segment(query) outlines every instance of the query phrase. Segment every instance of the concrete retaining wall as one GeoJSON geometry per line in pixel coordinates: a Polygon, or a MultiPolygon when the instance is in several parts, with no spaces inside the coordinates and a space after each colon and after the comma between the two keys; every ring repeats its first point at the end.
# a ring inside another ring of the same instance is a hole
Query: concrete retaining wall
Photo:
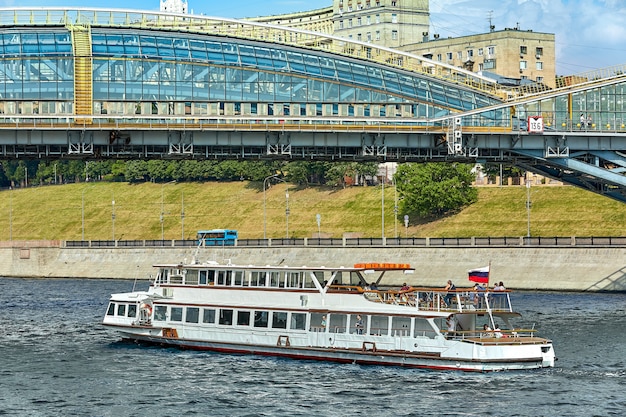
{"type": "MultiPolygon", "coordinates": [[[[235,264],[307,266],[348,266],[362,262],[378,262],[409,263],[416,269],[415,274],[393,276],[393,283],[398,285],[405,281],[414,286],[443,287],[448,279],[453,279],[458,287],[470,286],[467,276],[468,269],[486,266],[491,263],[491,280],[503,281],[507,288],[516,289],[588,291],[626,291],[626,248],[399,248],[379,247],[357,248],[320,248],[302,247],[292,248],[276,247],[264,248],[242,247],[238,248],[202,248],[198,253],[198,260],[223,261],[228,258],[235,264]]],[[[193,259],[195,249],[185,248],[118,248],[102,249],[46,247],[0,248],[0,276],[15,277],[60,278],[64,277],[89,278],[142,279],[154,274],[153,263],[170,263],[193,259]]]]}

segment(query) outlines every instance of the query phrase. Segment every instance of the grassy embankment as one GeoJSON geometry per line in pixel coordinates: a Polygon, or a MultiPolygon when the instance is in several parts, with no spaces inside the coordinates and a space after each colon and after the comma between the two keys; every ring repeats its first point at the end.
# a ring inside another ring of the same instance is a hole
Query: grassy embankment
{"type": "MultiPolygon", "coordinates": [[[[257,183],[234,182],[230,183],[201,183],[162,184],[89,183],[0,191],[0,240],[24,240],[47,239],[80,240],[83,232],[86,240],[112,239],[113,234],[112,213],[115,200],[115,239],[161,239],[161,211],[164,207],[163,235],[165,239],[180,239],[183,232],[186,239],[192,239],[198,229],[219,228],[239,229],[241,238],[262,238],[264,231],[264,210],[262,184],[257,183]],[[184,201],[184,231],[181,223],[181,210],[184,201]]],[[[479,201],[456,215],[437,221],[420,224],[419,219],[412,219],[413,224],[405,230],[402,218],[394,222],[394,191],[392,187],[385,188],[385,236],[394,237],[396,229],[399,236],[422,237],[525,236],[527,231],[526,188],[518,186],[506,187],[479,188],[479,201]]],[[[327,236],[340,238],[345,233],[356,233],[364,237],[380,237],[382,232],[381,187],[357,187],[335,190],[313,188],[305,189],[289,186],[289,233],[291,237],[311,237],[317,232],[316,213],[321,215],[321,233],[327,236]]],[[[626,236],[626,205],[573,187],[538,186],[532,188],[531,232],[532,236],[626,236]]],[[[267,237],[284,238],[287,230],[285,184],[277,184],[267,190],[267,237]]]]}

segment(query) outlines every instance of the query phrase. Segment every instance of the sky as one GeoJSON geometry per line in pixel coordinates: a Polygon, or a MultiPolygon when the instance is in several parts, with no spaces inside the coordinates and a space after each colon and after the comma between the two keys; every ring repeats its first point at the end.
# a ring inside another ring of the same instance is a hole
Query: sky
{"type": "MultiPolygon", "coordinates": [[[[556,34],[557,75],[569,75],[626,64],[626,0],[430,0],[431,25],[430,34],[436,33],[443,37],[455,37],[488,32],[490,22],[498,30],[509,28],[556,34]]],[[[308,10],[330,6],[333,0],[233,0],[225,1],[203,0],[188,0],[189,9],[194,13],[217,17],[236,18],[262,16],[308,10]]],[[[0,0],[0,7],[15,7],[48,6],[102,8],[103,0],[0,0]]],[[[126,8],[157,11],[159,7],[159,0],[107,0],[106,8],[126,8]]]]}

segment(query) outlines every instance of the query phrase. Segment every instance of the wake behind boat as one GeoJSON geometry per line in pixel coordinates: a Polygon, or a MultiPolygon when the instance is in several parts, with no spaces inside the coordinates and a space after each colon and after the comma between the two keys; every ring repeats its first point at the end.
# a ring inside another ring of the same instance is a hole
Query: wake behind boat
{"type": "Polygon", "coordinates": [[[147,290],[112,295],[102,324],[119,331],[123,338],[138,342],[189,349],[244,354],[253,354],[334,362],[482,372],[489,371],[531,369],[554,366],[555,356],[551,341],[536,336],[534,329],[515,328],[512,320],[520,316],[511,306],[510,291],[494,292],[467,289],[447,290],[411,287],[392,289],[384,286],[384,279],[391,274],[409,274],[415,271],[407,264],[381,263],[356,264],[351,267],[317,267],[259,266],[193,262],[189,264],[157,264],[158,274],[147,290]]]}

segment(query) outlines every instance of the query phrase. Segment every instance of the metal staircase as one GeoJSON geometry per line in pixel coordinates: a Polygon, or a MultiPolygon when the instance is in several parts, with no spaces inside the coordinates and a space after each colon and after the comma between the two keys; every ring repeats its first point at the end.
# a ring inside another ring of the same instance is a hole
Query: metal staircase
{"type": "Polygon", "coordinates": [[[73,25],[69,27],[71,32],[74,55],[74,114],[77,116],[87,116],[85,117],[76,117],[75,121],[79,124],[92,124],[93,96],[93,62],[90,25],[73,25]]]}

